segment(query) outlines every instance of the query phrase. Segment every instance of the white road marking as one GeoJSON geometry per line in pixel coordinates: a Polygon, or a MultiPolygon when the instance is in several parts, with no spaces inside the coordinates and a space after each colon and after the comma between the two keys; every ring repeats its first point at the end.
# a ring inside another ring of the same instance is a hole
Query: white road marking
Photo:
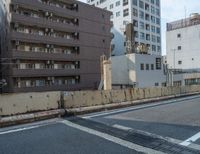
{"type": "Polygon", "coordinates": [[[188,146],[193,143],[199,139],[200,139],[200,132],[198,133],[184,141],[185,142],[180,143],[180,145],[187,146],[188,146]]]}
{"type": "Polygon", "coordinates": [[[114,125],[113,126],[113,127],[123,130],[127,131],[132,130],[132,128],[123,126],[121,125],[116,124],[114,125]]]}
{"type": "Polygon", "coordinates": [[[37,122],[36,122],[32,124],[25,124],[21,126],[14,126],[9,128],[5,128],[4,130],[4,128],[0,129],[1,131],[0,130],[0,135],[8,134],[22,131],[29,130],[45,126],[56,123],[62,120],[60,119],[57,118],[53,119],[43,121],[37,122]]]}
{"type": "Polygon", "coordinates": [[[4,131],[5,132],[0,132],[0,135],[12,133],[23,131],[33,129],[34,129],[42,126],[33,126],[31,127],[21,128],[12,130],[4,131]]]}
{"type": "Polygon", "coordinates": [[[64,120],[60,123],[62,123],[73,128],[75,128],[82,131],[87,133],[90,134],[97,136],[104,139],[120,145],[127,148],[138,151],[145,153],[152,154],[165,154],[159,151],[157,151],[144,147],[140,146],[124,140],[110,135],[105,133],[100,132],[86,127],[82,126],[79,125],[71,122],[67,120],[64,120]]]}
{"type": "MultiPolygon", "coordinates": [[[[153,103],[149,104],[136,107],[131,107],[117,110],[105,112],[102,112],[95,114],[83,116],[80,116],[85,119],[88,119],[101,116],[105,116],[109,115],[114,114],[125,112],[133,111],[134,110],[146,108],[151,107],[155,107],[161,105],[166,105],[170,103],[171,105],[171,103],[175,103],[177,101],[182,101],[190,99],[199,98],[199,96],[190,96],[192,97],[183,98],[172,100],[165,101],[160,103],[153,103]]],[[[177,103],[181,103],[183,102],[179,102],[177,103]]]]}

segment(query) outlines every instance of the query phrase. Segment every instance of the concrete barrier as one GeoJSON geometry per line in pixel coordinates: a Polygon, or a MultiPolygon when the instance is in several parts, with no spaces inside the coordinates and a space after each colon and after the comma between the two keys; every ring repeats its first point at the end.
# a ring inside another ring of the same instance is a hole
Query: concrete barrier
{"type": "Polygon", "coordinates": [[[0,117],[3,116],[20,115],[18,114],[32,113],[42,111],[46,111],[60,109],[61,107],[66,109],[79,108],[107,105],[113,106],[112,104],[120,105],[124,102],[132,102],[140,100],[156,98],[158,101],[160,97],[174,96],[178,96],[182,94],[194,93],[195,92],[200,92],[200,86],[187,86],[183,87],[166,87],[150,88],[138,89],[138,88],[122,90],[117,90],[95,91],[86,91],[64,92],[61,96],[61,92],[54,92],[32,93],[8,94],[0,95],[0,117]]]}
{"type": "Polygon", "coordinates": [[[117,90],[97,91],[87,91],[69,92],[67,96],[66,94],[64,97],[64,106],[66,109],[73,108],[79,108],[95,106],[111,104],[115,103],[115,104],[123,102],[140,100],[145,99],[157,98],[161,97],[170,96],[178,96],[182,94],[194,93],[195,92],[200,92],[200,86],[186,86],[184,87],[165,87],[145,88],[141,89],[137,88],[131,89],[121,90],[117,90]]]}
{"type": "Polygon", "coordinates": [[[42,93],[28,93],[10,94],[6,94],[0,95],[0,116],[8,116],[21,114],[34,112],[41,111],[45,111],[59,108],[60,98],[60,92],[46,92],[42,93]]]}

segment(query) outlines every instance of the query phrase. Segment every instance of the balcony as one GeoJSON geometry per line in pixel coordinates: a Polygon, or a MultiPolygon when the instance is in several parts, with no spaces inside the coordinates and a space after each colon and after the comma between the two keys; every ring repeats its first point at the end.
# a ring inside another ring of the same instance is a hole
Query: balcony
{"type": "Polygon", "coordinates": [[[54,44],[62,46],[66,46],[67,44],[69,45],[78,46],[80,45],[80,41],[78,40],[70,40],[66,38],[62,38],[49,36],[44,36],[31,34],[27,34],[16,32],[11,32],[11,36],[12,40],[21,40],[25,42],[36,43],[42,43],[40,42],[48,44],[54,44]]]}
{"type": "Polygon", "coordinates": [[[41,10],[52,11],[54,14],[54,12],[60,14],[61,16],[64,15],[68,14],[69,15],[74,16],[74,14],[78,12],[78,5],[71,1],[71,3],[68,3],[69,4],[68,7],[66,2],[65,8],[64,6],[62,7],[58,7],[58,5],[51,5],[54,3],[46,3],[40,2],[43,0],[12,0],[11,3],[15,5],[19,5],[19,6],[21,5],[25,7],[30,8],[30,7],[34,9],[35,8],[39,9],[37,10],[41,10]]]}
{"type": "Polygon", "coordinates": [[[75,28],[77,30],[79,29],[78,26],[73,25],[75,24],[70,24],[66,22],[60,22],[49,20],[45,18],[38,18],[30,17],[22,15],[16,13],[12,13],[11,18],[11,22],[16,23],[22,23],[26,25],[37,25],[35,26],[40,25],[42,27],[47,27],[55,29],[64,31],[68,30],[70,33],[70,29],[72,33],[73,32],[75,28]]]}
{"type": "Polygon", "coordinates": [[[39,60],[47,60],[64,61],[70,61],[68,60],[73,61],[78,59],[81,57],[77,54],[73,54],[67,55],[69,54],[53,53],[37,52],[33,52],[21,51],[13,50],[12,55],[13,58],[16,59],[22,59],[39,60]]]}
{"type": "MultiPolygon", "coordinates": [[[[50,91],[72,91],[81,89],[86,88],[86,86],[80,83],[79,84],[63,85],[52,85],[40,87],[32,87],[20,88],[16,88],[18,87],[13,88],[13,92],[25,92],[30,91],[35,92],[50,91]]],[[[92,89],[94,87],[89,87],[89,86],[87,87],[92,89]]]]}
{"type": "Polygon", "coordinates": [[[80,75],[80,69],[59,69],[61,70],[57,69],[21,69],[13,68],[12,71],[12,76],[15,77],[37,77],[54,76],[67,76],[80,75]]]}

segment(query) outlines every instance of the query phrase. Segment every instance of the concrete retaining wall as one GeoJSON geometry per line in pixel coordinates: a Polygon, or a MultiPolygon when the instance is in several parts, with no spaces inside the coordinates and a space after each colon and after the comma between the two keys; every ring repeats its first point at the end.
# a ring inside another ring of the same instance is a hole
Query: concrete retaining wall
{"type": "Polygon", "coordinates": [[[191,93],[196,92],[200,92],[200,86],[186,86],[184,87],[167,87],[151,88],[137,89],[139,88],[123,90],[93,91],[82,91],[72,92],[66,93],[68,94],[64,96],[64,107],[68,109],[73,108],[89,107],[92,106],[102,105],[114,103],[119,103],[128,101],[132,101],[144,99],[148,99],[152,98],[169,96],[176,95],[191,93]]]}
{"type": "Polygon", "coordinates": [[[11,94],[6,94],[0,95],[0,116],[7,116],[21,114],[34,112],[41,111],[45,111],[53,109],[58,109],[60,100],[60,92],[45,92],[43,93],[29,93],[11,94]]]}

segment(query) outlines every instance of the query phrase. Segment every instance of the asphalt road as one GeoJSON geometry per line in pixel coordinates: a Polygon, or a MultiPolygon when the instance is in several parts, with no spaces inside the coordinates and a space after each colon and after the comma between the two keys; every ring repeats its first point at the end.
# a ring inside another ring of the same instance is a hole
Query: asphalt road
{"type": "MultiPolygon", "coordinates": [[[[184,141],[191,137],[200,132],[200,96],[182,98],[175,100],[163,101],[163,102],[150,105],[142,105],[138,107],[128,108],[121,112],[117,111],[115,112],[111,112],[111,114],[103,113],[87,115],[85,117],[92,120],[111,125],[117,125],[124,126],[130,128],[147,132],[165,137],[171,138],[180,141],[184,141]]],[[[198,139],[193,143],[200,145],[200,134],[198,139]]]]}
{"type": "Polygon", "coordinates": [[[130,154],[151,153],[149,154],[163,153],[200,154],[200,96],[193,96],[191,97],[183,98],[137,106],[115,110],[85,115],[78,117],[68,117],[44,121],[0,129],[0,154],[130,154]]]}

